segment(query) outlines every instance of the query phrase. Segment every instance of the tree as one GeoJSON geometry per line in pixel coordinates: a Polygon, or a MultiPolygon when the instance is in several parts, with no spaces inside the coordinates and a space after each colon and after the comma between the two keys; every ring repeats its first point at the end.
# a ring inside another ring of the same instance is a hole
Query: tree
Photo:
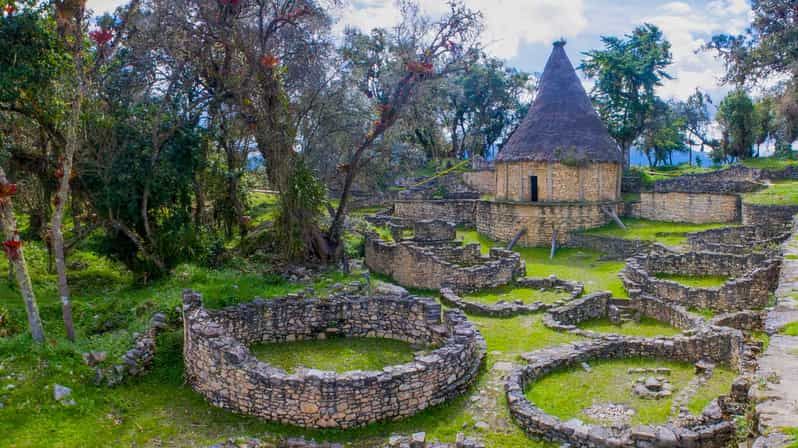
{"type": "Polygon", "coordinates": [[[462,3],[451,1],[448,13],[438,20],[431,20],[421,15],[417,4],[401,2],[402,22],[391,32],[376,28],[369,36],[349,29],[342,52],[350,64],[361,91],[374,102],[373,121],[364,127],[365,131],[345,164],[341,166],[344,182],[338,206],[327,234],[327,238],[333,258],[338,258],[342,252],[342,233],[352,186],[363,165],[363,157],[397,121],[414,98],[420,86],[430,81],[442,78],[463,70],[474,60],[478,53],[475,49],[476,40],[481,30],[481,14],[465,7],[462,3]]]}
{"type": "Polygon", "coordinates": [[[616,140],[623,151],[625,167],[630,165],[630,148],[644,130],[646,118],[653,108],[656,101],[655,89],[662,84],[662,79],[672,79],[665,69],[672,63],[671,46],[657,26],[645,23],[623,38],[603,36],[604,49],[585,52],[585,58],[580,67],[588,78],[595,81],[591,94],[593,100],[612,137],[616,140]]]}
{"type": "Polygon", "coordinates": [[[770,96],[765,96],[754,104],[754,143],[756,146],[756,156],[760,157],[760,146],[774,136],[777,127],[775,103],[775,99],[770,96]]]}
{"type": "Polygon", "coordinates": [[[663,164],[672,165],[672,153],[678,151],[690,150],[686,144],[685,129],[686,131],[685,120],[677,111],[673,104],[669,104],[659,99],[655,104],[653,109],[647,120],[640,142],[649,161],[651,167],[663,164]]]}
{"type": "Polygon", "coordinates": [[[721,102],[718,108],[716,119],[721,127],[722,136],[720,148],[721,154],[726,160],[738,160],[752,157],[752,148],[755,141],[754,132],[755,120],[753,102],[744,90],[738,89],[729,93],[721,102]]]}
{"type": "MultiPolygon", "coordinates": [[[[712,122],[710,116],[708,107],[712,102],[708,94],[696,89],[694,93],[690,95],[685,102],[678,102],[674,104],[674,112],[683,119],[685,129],[689,137],[686,142],[691,146],[700,145],[700,152],[704,152],[705,145],[713,148],[717,147],[719,143],[714,139],[709,136],[709,127],[712,122]]],[[[692,165],[692,149],[689,152],[689,164],[692,165]]]]}

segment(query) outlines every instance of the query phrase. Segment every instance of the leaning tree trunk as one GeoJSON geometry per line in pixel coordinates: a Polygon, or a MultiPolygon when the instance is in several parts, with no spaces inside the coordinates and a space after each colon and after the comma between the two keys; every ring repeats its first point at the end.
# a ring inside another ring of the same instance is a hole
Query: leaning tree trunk
{"type": "MultiPolygon", "coordinates": [[[[17,232],[17,223],[13,211],[13,206],[10,196],[0,199],[0,222],[7,245],[4,242],[9,261],[25,305],[31,334],[34,340],[40,343],[44,342],[44,331],[39,313],[35,295],[32,286],[19,236],[17,232]]],[[[0,166],[0,186],[4,186],[9,184],[3,169],[0,166]]]]}

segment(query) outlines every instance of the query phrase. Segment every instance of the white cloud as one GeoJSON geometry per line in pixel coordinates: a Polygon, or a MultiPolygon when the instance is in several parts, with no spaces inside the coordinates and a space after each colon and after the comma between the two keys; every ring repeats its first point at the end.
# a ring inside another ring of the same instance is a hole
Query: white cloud
{"type": "MultiPolygon", "coordinates": [[[[483,12],[485,21],[485,30],[483,36],[483,43],[489,52],[498,57],[508,59],[516,55],[521,44],[526,43],[544,43],[548,44],[561,37],[574,37],[586,29],[588,24],[582,0],[466,0],[466,4],[472,8],[483,12]]],[[[391,0],[358,0],[347,6],[340,15],[338,27],[351,26],[366,30],[376,27],[387,27],[396,24],[399,16],[395,3],[391,0]]],[[[437,15],[445,13],[445,3],[440,0],[421,0],[422,7],[428,14],[437,15]]]]}
{"type": "Polygon", "coordinates": [[[93,10],[96,16],[101,15],[105,13],[113,13],[116,8],[120,6],[129,2],[129,0],[87,0],[87,8],[93,10]]]}

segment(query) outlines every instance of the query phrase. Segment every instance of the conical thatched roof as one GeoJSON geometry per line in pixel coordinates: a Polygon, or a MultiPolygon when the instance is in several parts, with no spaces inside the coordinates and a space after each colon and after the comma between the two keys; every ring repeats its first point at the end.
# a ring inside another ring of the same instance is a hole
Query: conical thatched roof
{"type": "Polygon", "coordinates": [[[622,162],[622,155],[618,146],[610,136],[605,126],[594,109],[564,49],[564,42],[556,42],[548,60],[539,84],[538,93],[529,112],[497,156],[497,162],[533,161],[557,161],[567,163],[604,162],[622,162]]]}

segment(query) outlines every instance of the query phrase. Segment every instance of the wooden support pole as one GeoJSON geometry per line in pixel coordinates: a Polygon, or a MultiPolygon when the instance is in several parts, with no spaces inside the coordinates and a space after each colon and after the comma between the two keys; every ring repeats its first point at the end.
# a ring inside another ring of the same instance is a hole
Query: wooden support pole
{"type": "Polygon", "coordinates": [[[603,212],[613,219],[613,220],[618,226],[624,230],[627,230],[627,228],[620,219],[617,215],[615,211],[605,206],[602,206],[601,209],[603,212]]]}
{"type": "Polygon", "coordinates": [[[506,250],[512,250],[514,246],[515,246],[522,236],[526,234],[527,230],[525,227],[520,229],[510,242],[506,248],[506,250]]]}
{"type": "Polygon", "coordinates": [[[557,247],[557,230],[555,227],[553,230],[551,243],[550,260],[551,258],[552,260],[555,255],[557,247]]]}

